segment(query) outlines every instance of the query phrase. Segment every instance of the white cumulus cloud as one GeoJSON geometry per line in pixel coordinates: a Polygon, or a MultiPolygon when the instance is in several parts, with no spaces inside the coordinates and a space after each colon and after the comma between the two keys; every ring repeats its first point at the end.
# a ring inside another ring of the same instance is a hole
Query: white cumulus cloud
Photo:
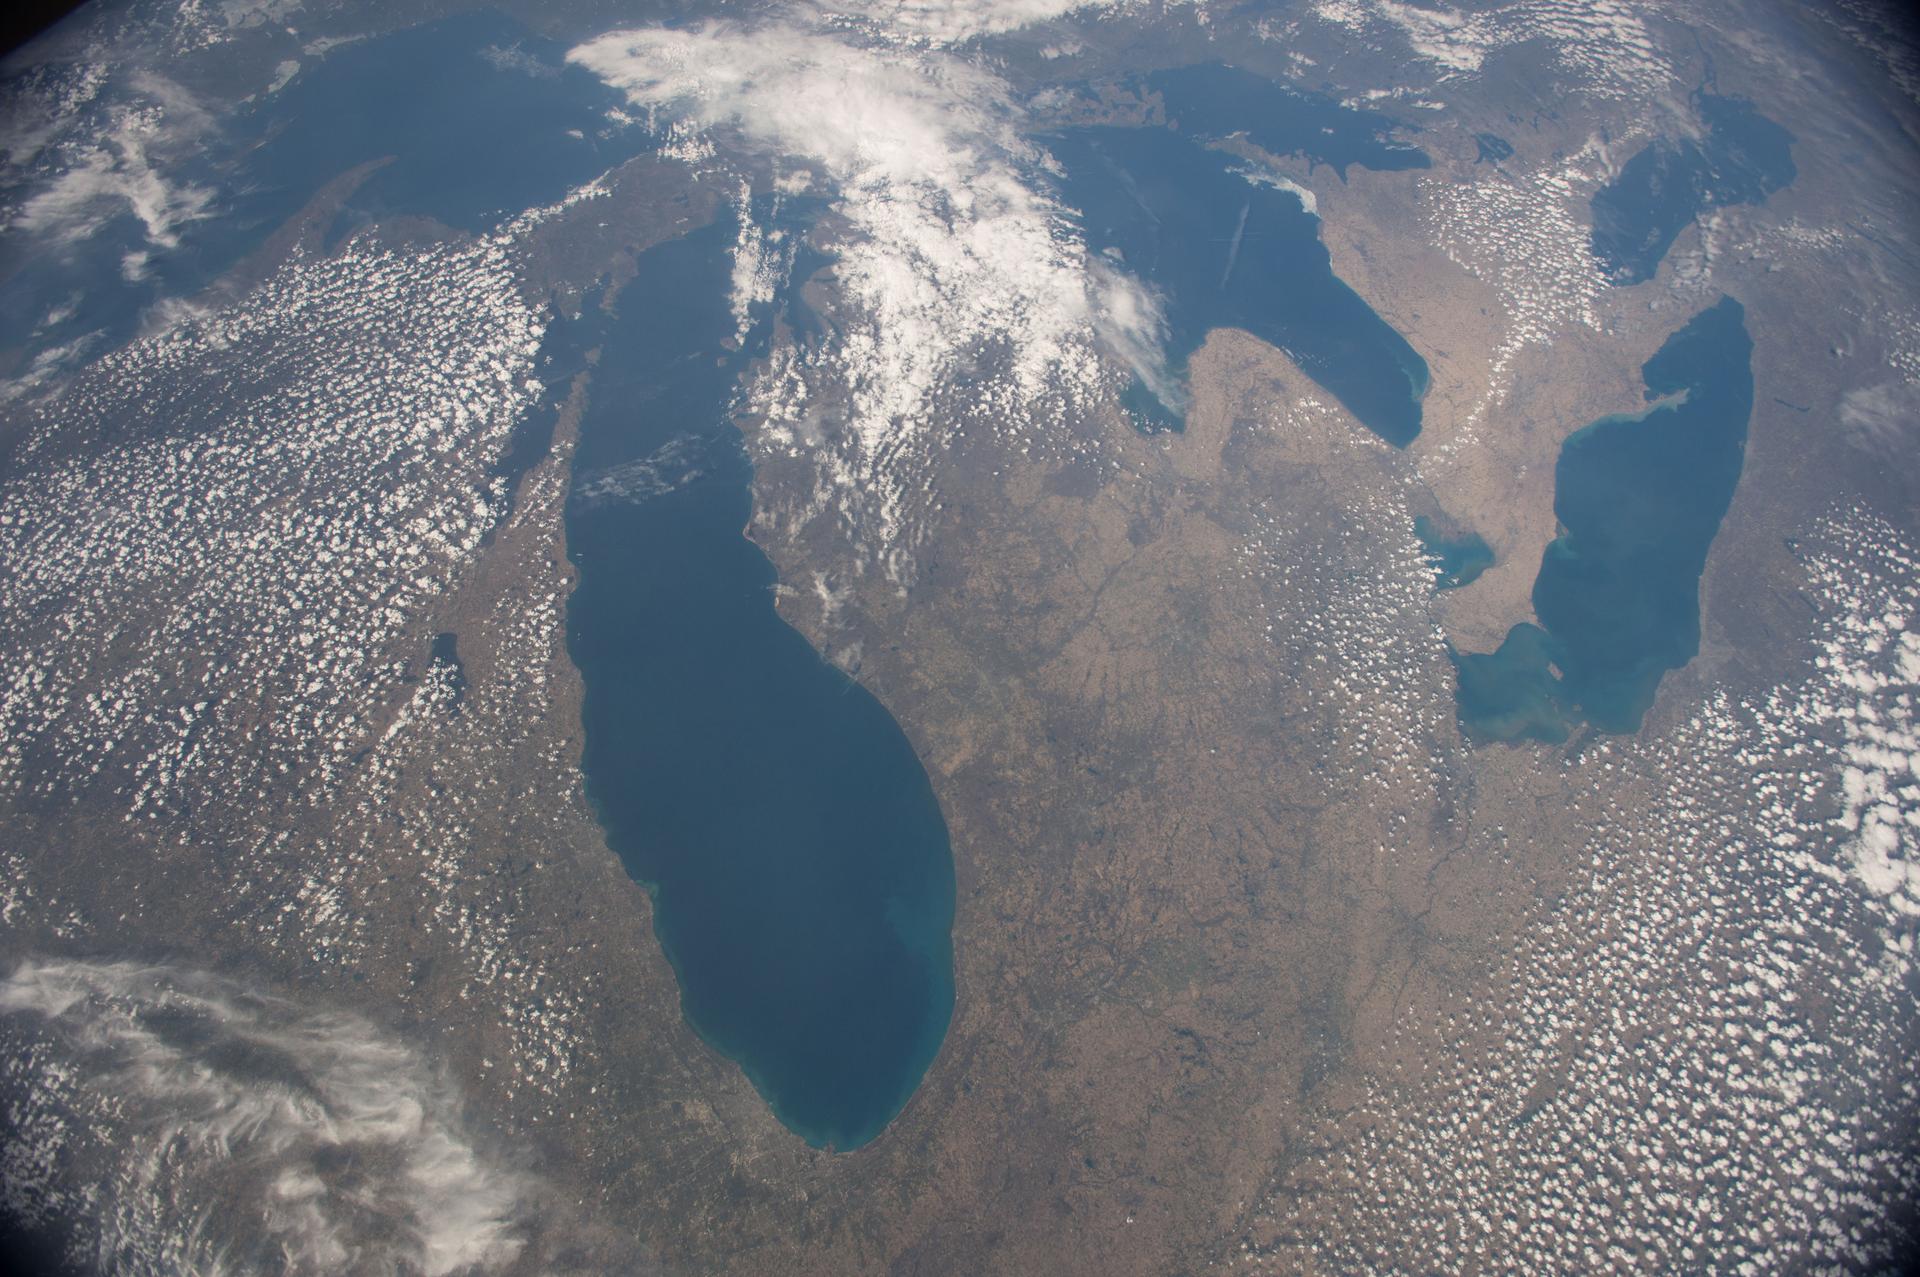
{"type": "Polygon", "coordinates": [[[1042,25],[1083,11],[1108,16],[1154,8],[1188,7],[1201,9],[1196,0],[1163,0],[1158,5],[1146,0],[854,0],[840,5],[824,0],[809,6],[818,22],[849,25],[888,40],[941,45],[959,44],[972,39],[1005,34],[1028,27],[1042,25]]]}
{"type": "Polygon", "coordinates": [[[835,255],[834,283],[844,310],[835,341],[820,350],[783,349],[754,397],[778,435],[813,441],[829,436],[845,453],[836,482],[860,494],[877,536],[890,536],[904,479],[902,463],[957,394],[1007,420],[1028,419],[1044,406],[1080,401],[1103,385],[1102,346],[1150,376],[1165,375],[1153,344],[1158,312],[1146,290],[1114,268],[1093,269],[1071,216],[1046,190],[1050,159],[1022,135],[1022,113],[1002,80],[973,61],[936,49],[877,48],[838,30],[779,23],[615,32],[577,47],[568,56],[623,92],[660,125],[697,128],[724,145],[805,166],[825,177],[835,204],[821,234],[835,255]]]}

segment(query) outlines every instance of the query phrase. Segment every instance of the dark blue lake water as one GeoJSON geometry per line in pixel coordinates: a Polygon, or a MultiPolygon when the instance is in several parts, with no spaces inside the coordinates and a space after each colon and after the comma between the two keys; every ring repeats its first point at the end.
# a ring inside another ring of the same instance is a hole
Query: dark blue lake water
{"type": "Polygon", "coordinates": [[[1430,168],[1430,156],[1394,135],[1417,130],[1383,113],[1348,107],[1331,96],[1295,91],[1247,71],[1216,63],[1158,71],[1145,76],[1146,85],[1162,97],[1170,125],[1181,132],[1217,139],[1240,134],[1271,155],[1296,155],[1334,168],[1343,176],[1353,164],[1380,172],[1430,168]]]}
{"type": "MultiPolygon", "coordinates": [[[[1213,328],[1238,327],[1283,350],[1382,439],[1403,447],[1418,435],[1429,370],[1417,351],[1333,272],[1316,217],[1297,194],[1238,158],[1207,146],[1206,141],[1239,130],[1271,153],[1296,154],[1346,170],[1349,165],[1394,169],[1424,166],[1426,155],[1389,139],[1390,120],[1291,92],[1225,67],[1199,67],[1149,76],[1180,129],[1082,128],[1049,136],[1047,148],[1064,167],[1061,197],[1078,211],[1090,248],[1116,256],[1125,270],[1156,288],[1165,302],[1170,372],[1183,387],[1186,362],[1213,328]]],[[[1179,428],[1185,392],[1158,393],[1137,383],[1129,403],[1144,428],[1179,428]]]]}
{"type": "Polygon", "coordinates": [[[1760,115],[1748,100],[1697,92],[1693,100],[1706,130],[1701,138],[1658,139],[1634,155],[1615,178],[1592,197],[1592,249],[1608,279],[1629,286],[1652,278],[1678,234],[1703,212],[1730,205],[1758,203],[1793,181],[1798,173],[1791,154],[1793,137],[1786,129],[1760,115]]]}
{"type": "MultiPolygon", "coordinates": [[[[569,607],[570,647],[585,679],[586,785],[615,852],[654,895],[656,932],[681,981],[683,1013],[708,1042],[739,1062],[782,1120],[812,1143],[850,1149],[874,1137],[905,1104],[937,1052],[952,1011],[953,872],[945,825],[925,774],[898,725],[873,697],[817,655],[773,610],[774,569],[742,533],[750,512],[751,467],[728,415],[741,371],[764,343],[768,315],[747,350],[730,349],[730,224],[651,250],[611,322],[595,311],[553,326],[541,375],[560,384],[599,346],[567,523],[580,582],[569,607]]],[[[143,237],[127,217],[108,223],[74,253],[17,269],[0,296],[0,340],[44,348],[83,332],[104,329],[103,349],[131,334],[154,297],[197,291],[235,263],[338,174],[390,156],[348,200],[333,237],[373,220],[413,214],[475,232],[554,199],[652,144],[642,129],[607,130],[605,114],[622,100],[551,45],[495,15],[469,15],[335,50],[232,120],[184,176],[225,191],[213,217],[183,226],[180,247],[155,256],[141,279],[124,278],[120,261],[143,237]],[[34,334],[48,306],[78,291],[81,303],[69,319],[34,334]]],[[[548,450],[557,404],[547,401],[521,422],[499,471],[514,477],[548,450]]],[[[441,634],[430,651],[462,684],[456,635],[441,634]]]]}
{"type": "MultiPolygon", "coordinates": [[[[1154,285],[1164,299],[1168,333],[1167,350],[1174,378],[1184,384],[1186,362],[1213,328],[1237,327],[1281,349],[1382,439],[1403,447],[1418,435],[1428,374],[1424,359],[1332,271],[1330,257],[1319,237],[1319,222],[1295,193],[1246,176],[1242,162],[1182,134],[1153,129],[1090,128],[1052,136],[1047,147],[1066,168],[1062,197],[1080,213],[1090,247],[1116,251],[1127,272],[1154,285]]],[[[1132,406],[1147,427],[1178,427],[1185,405],[1148,392],[1137,386],[1132,406]]]]}
{"type": "Polygon", "coordinates": [[[1698,585],[1711,544],[1738,484],[1753,396],[1750,341],[1740,303],[1725,297],[1674,334],[1642,368],[1647,400],[1656,404],[1640,415],[1605,417],[1569,437],[1556,464],[1555,514],[1562,530],[1544,554],[1531,599],[1540,625],[1518,624],[1493,654],[1457,654],[1460,722],[1472,738],[1563,740],[1582,719],[1603,732],[1637,732],[1665,672],[1685,665],[1698,651],[1700,632],[1698,585]]]}
{"type": "Polygon", "coordinates": [[[751,513],[751,467],[729,414],[740,373],[764,341],[766,322],[745,350],[729,350],[732,225],[724,222],[647,251],[604,334],[579,442],[567,522],[570,551],[580,576],[568,610],[572,654],[584,677],[587,791],[615,852],[654,895],[656,932],[680,979],[684,1015],[709,1043],[739,1062],[783,1122],[814,1145],[850,1149],[870,1140],[901,1110],[937,1053],[951,1015],[954,878],[946,827],[924,771],[900,728],[876,699],[816,653],[774,610],[772,564],[742,533],[751,513]]]}
{"type": "Polygon", "coordinates": [[[168,176],[219,191],[208,218],[180,224],[176,248],[150,247],[140,224],[128,214],[109,218],[69,251],[31,255],[23,238],[0,238],[8,275],[0,296],[0,346],[25,346],[32,354],[95,332],[95,355],[133,336],[144,310],[160,297],[196,293],[233,265],[333,178],[369,161],[391,157],[351,198],[334,228],[336,236],[380,216],[423,215],[464,230],[482,231],[523,210],[550,202],[651,144],[640,129],[608,130],[606,112],[624,100],[589,72],[564,62],[564,47],[538,38],[497,14],[470,14],[335,49],[307,62],[287,86],[220,122],[198,156],[168,176]],[[49,310],[71,300],[73,313],[40,329],[49,310]],[[142,258],[137,272],[127,268],[129,254],[142,258]]]}
{"type": "Polygon", "coordinates": [[[535,37],[500,15],[475,12],[333,51],[258,106],[242,129],[261,140],[245,159],[245,178],[261,186],[257,198],[297,207],[322,180],[374,157],[395,157],[357,190],[349,203],[349,221],[419,214],[467,231],[484,231],[525,210],[548,203],[651,145],[640,129],[608,129],[606,114],[625,100],[586,69],[565,63],[566,46],[535,37]]]}
{"type": "MultiPolygon", "coordinates": [[[[851,1148],[872,1139],[906,1104],[941,1045],[952,1012],[953,867],[944,820],[911,746],[883,705],[817,654],[773,609],[774,569],[742,533],[751,512],[751,468],[729,416],[741,372],[766,343],[767,314],[745,349],[731,348],[729,225],[717,225],[648,251],[614,318],[555,324],[545,373],[557,377],[599,346],[566,521],[579,580],[568,610],[570,650],[584,677],[585,782],[613,850],[653,895],[656,933],[680,980],[684,1015],[706,1040],[740,1064],[783,1122],[815,1145],[851,1148]]],[[[129,335],[156,296],[192,293],[228,269],[334,177],[369,160],[388,159],[347,201],[334,236],[376,219],[413,214],[472,231],[553,199],[648,145],[642,131],[603,128],[616,96],[549,45],[497,16],[473,15],[335,50],[233,120],[179,176],[225,191],[213,217],[181,227],[181,242],[129,278],[122,261],[143,239],[127,217],[107,222],[72,255],[14,265],[0,308],[0,341],[44,349],[93,330],[107,347],[129,335]],[[49,307],[77,293],[74,314],[34,332],[49,307]]],[[[1085,130],[1060,137],[1067,199],[1085,210],[1089,235],[1168,296],[1175,360],[1182,365],[1212,326],[1235,325],[1279,346],[1380,436],[1402,445],[1417,435],[1428,370],[1414,350],[1337,277],[1303,202],[1202,143],[1241,129],[1266,150],[1336,167],[1415,168],[1427,157],[1392,138],[1393,122],[1218,67],[1154,77],[1180,129],[1085,130]]],[[[549,403],[520,430],[502,470],[516,474],[545,450],[553,421],[549,403]]],[[[444,635],[432,656],[458,671],[458,639],[444,635]]],[[[789,296],[786,316],[804,333],[814,320],[789,296]]]]}

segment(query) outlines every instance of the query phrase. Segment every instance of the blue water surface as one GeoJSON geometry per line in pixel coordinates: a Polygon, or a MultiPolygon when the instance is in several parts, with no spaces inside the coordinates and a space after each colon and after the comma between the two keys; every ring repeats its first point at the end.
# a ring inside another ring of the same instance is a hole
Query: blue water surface
{"type": "Polygon", "coordinates": [[[1292,89],[1245,70],[1215,63],[1158,71],[1145,76],[1146,85],[1163,99],[1169,124],[1182,132],[1214,139],[1240,135],[1269,154],[1299,156],[1315,164],[1328,164],[1343,176],[1354,165],[1380,172],[1430,168],[1431,158],[1418,147],[1398,139],[1395,134],[1410,131],[1408,125],[1382,113],[1348,106],[1331,96],[1292,89]]]}
{"type": "Polygon", "coordinates": [[[1414,520],[1415,532],[1435,572],[1437,589],[1460,588],[1473,582],[1496,560],[1490,545],[1479,534],[1469,531],[1451,534],[1443,530],[1438,522],[1426,515],[1419,515],[1414,520]]]}
{"type": "Polygon", "coordinates": [[[1700,632],[1698,586],[1709,550],[1739,481],[1753,396],[1751,344],[1740,303],[1725,297],[1676,332],[1642,368],[1647,399],[1655,404],[1642,414],[1602,418],[1567,439],[1555,468],[1555,512],[1561,531],[1545,552],[1531,597],[1538,624],[1515,625],[1495,654],[1456,653],[1461,726],[1471,738],[1563,740],[1581,720],[1606,733],[1637,732],[1665,673],[1685,665],[1698,651],[1700,632]]]}
{"type": "Polygon", "coordinates": [[[325,179],[373,158],[393,157],[357,189],[349,203],[350,219],[369,220],[398,215],[422,215],[459,229],[480,232],[562,195],[651,145],[641,129],[607,129],[607,112],[625,104],[622,96],[589,71],[565,61],[566,46],[534,36],[499,13],[468,13],[332,51],[272,96],[261,100],[240,128],[258,142],[246,157],[242,174],[251,192],[238,208],[265,208],[271,215],[298,208],[325,179]]]}
{"type": "Polygon", "coordinates": [[[729,416],[740,374],[766,341],[765,317],[744,349],[731,346],[736,323],[729,307],[732,225],[725,221],[646,251],[607,331],[582,338],[602,345],[579,438],[566,531],[579,576],[569,607],[570,651],[584,678],[585,771],[589,793],[614,851],[653,894],[655,930],[680,980],[684,1016],[715,1047],[739,1063],[781,1120],[812,1144],[847,1150],[873,1139],[904,1106],[937,1053],[951,1015],[954,874],[946,827],[923,767],[888,711],[784,622],[774,608],[775,569],[743,532],[751,513],[751,466],[729,416]]]}
{"type": "Polygon", "coordinates": [[[332,229],[334,238],[379,218],[417,214],[469,232],[487,230],[519,212],[548,203],[653,144],[642,129],[609,127],[607,113],[623,99],[591,73],[564,62],[564,46],[539,39],[500,14],[472,13],[343,46],[308,61],[278,93],[259,97],[213,125],[198,155],[167,171],[168,180],[216,192],[207,217],[177,225],[177,245],[155,246],[130,214],[108,214],[77,244],[43,253],[22,233],[0,237],[0,347],[18,346],[31,356],[83,338],[93,358],[133,337],[147,308],[163,297],[191,296],[230,269],[334,178],[371,161],[387,161],[352,194],[332,229]],[[47,315],[71,304],[71,313],[48,325],[47,315]]]}
{"type": "Polygon", "coordinates": [[[1099,127],[1071,130],[1048,138],[1048,149],[1064,167],[1063,199],[1080,213],[1089,248],[1110,254],[1122,269],[1153,286],[1164,302],[1171,377],[1183,387],[1172,394],[1137,385],[1131,403],[1144,426],[1177,429],[1182,419],[1186,362],[1213,328],[1238,327],[1286,352],[1306,374],[1334,395],[1370,430],[1399,447],[1417,437],[1429,372],[1418,352],[1332,271],[1330,255],[1319,237],[1319,221],[1292,190],[1282,189],[1240,160],[1187,135],[1166,130],[1099,127]]]}
{"type": "Polygon", "coordinates": [[[1605,274],[1614,284],[1631,285],[1651,279],[1680,232],[1703,212],[1730,205],[1756,204],[1793,181],[1798,173],[1792,157],[1793,136],[1783,127],[1760,115],[1750,101],[1700,92],[1693,99],[1706,130],[1702,138],[1657,139],[1634,155],[1615,178],[1593,195],[1591,247],[1605,274]]]}
{"type": "Polygon", "coordinates": [[[1179,429],[1184,419],[1186,363],[1214,327],[1238,327],[1279,348],[1381,438],[1402,447],[1418,435],[1428,367],[1403,337],[1334,274],[1314,213],[1281,180],[1211,144],[1238,133],[1268,152],[1332,166],[1343,176],[1352,165],[1389,171],[1426,167],[1430,157],[1393,136],[1402,126],[1378,113],[1349,108],[1328,97],[1294,91],[1239,68],[1209,64],[1150,73],[1142,83],[1164,102],[1168,128],[1081,127],[1047,137],[1047,149],[1064,168],[1062,199],[1079,213],[1088,244],[1158,291],[1165,307],[1168,385],[1136,381],[1126,401],[1143,429],[1179,429]]]}

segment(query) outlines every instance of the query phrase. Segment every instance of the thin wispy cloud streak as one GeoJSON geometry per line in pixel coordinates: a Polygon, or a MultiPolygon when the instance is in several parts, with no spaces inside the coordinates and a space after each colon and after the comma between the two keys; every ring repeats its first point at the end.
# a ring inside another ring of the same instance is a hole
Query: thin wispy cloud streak
{"type": "Polygon", "coordinates": [[[138,964],[48,960],[23,962],[0,985],[0,1029],[19,1040],[8,1070],[8,1137],[0,1165],[0,1205],[25,1223],[80,1223],[80,1260],[103,1271],[411,1271],[433,1276],[498,1270],[518,1256],[533,1182],[481,1155],[466,1128],[457,1089],[411,1049],[356,1016],[305,1008],[204,973],[138,964]]]}

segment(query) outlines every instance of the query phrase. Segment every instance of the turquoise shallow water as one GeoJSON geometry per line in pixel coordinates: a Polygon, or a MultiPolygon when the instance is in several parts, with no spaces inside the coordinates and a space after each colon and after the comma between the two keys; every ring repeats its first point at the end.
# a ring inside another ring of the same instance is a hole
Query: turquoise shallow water
{"type": "Polygon", "coordinates": [[[1642,369],[1648,401],[1658,401],[1643,414],[1602,418],[1567,439],[1555,468],[1555,512],[1562,531],[1546,550],[1531,596],[1538,623],[1517,625],[1493,654],[1456,653],[1463,730],[1472,738],[1563,740],[1581,720],[1604,732],[1637,732],[1663,676],[1694,658],[1701,639],[1698,588],[1709,550],[1739,481],[1753,396],[1750,341],[1740,303],[1725,297],[1674,334],[1642,369]]]}
{"type": "MultiPolygon", "coordinates": [[[[774,569],[741,532],[749,517],[751,469],[728,415],[742,371],[764,351],[771,315],[763,312],[745,348],[731,348],[729,225],[717,225],[647,252],[613,319],[558,326],[549,369],[575,369],[588,345],[602,346],[576,456],[567,535],[580,576],[568,612],[572,652],[585,680],[586,783],[611,845],[654,896],[656,932],[680,979],[684,1015],[708,1042],[740,1063],[784,1123],[815,1145],[852,1149],[876,1136],[908,1101],[939,1049],[952,1012],[953,865],[944,822],[922,767],[888,712],[783,623],[773,606],[774,569]]],[[[1411,347],[1333,274],[1314,219],[1295,194],[1243,177],[1234,159],[1171,130],[1091,129],[1058,136],[1066,199],[1082,209],[1095,248],[1112,248],[1167,296],[1174,357],[1182,364],[1210,327],[1234,323],[1280,345],[1381,435],[1402,444],[1416,434],[1427,367],[1411,347]]],[[[1328,163],[1412,167],[1426,157],[1387,138],[1392,123],[1223,70],[1223,78],[1173,76],[1162,87],[1192,123],[1224,122],[1235,104],[1252,110],[1273,150],[1307,152],[1328,163]]],[[[804,342],[826,336],[792,289],[774,304],[804,342]]],[[[527,435],[531,452],[547,434],[545,415],[527,435]]],[[[1138,406],[1147,414],[1170,411],[1148,395],[1138,406]]]]}
{"type": "Polygon", "coordinates": [[[727,348],[735,327],[728,300],[734,226],[723,222],[648,251],[605,331],[572,333],[562,341],[603,345],[581,431],[567,521],[570,551],[580,575],[569,609],[571,652],[585,679],[586,784],[612,847],[654,896],[656,932],[680,980],[684,1016],[708,1042],[739,1063],[782,1121],[812,1144],[846,1150],[873,1139],[904,1106],[937,1053],[951,1015],[954,876],[946,828],[926,775],[900,728],[874,696],[821,658],[774,610],[772,564],[741,532],[751,513],[751,468],[729,414],[739,373],[765,345],[766,316],[744,350],[727,348]]]}
{"type": "MultiPolygon", "coordinates": [[[[582,320],[555,322],[539,372],[561,387],[599,346],[566,524],[580,580],[568,613],[571,650],[585,678],[586,786],[613,850],[654,895],[656,932],[680,979],[685,1017],[712,1045],[739,1062],[783,1122],[813,1143],[850,1149],[874,1137],[903,1107],[939,1049],[952,1009],[953,870],[945,825],[925,774],[899,727],[873,696],[826,663],[773,610],[774,569],[741,532],[749,517],[751,469],[729,416],[739,374],[766,343],[767,313],[746,349],[732,348],[730,225],[711,227],[647,253],[612,322],[590,306],[582,320]]],[[[96,328],[115,341],[130,334],[154,296],[192,292],[228,268],[336,176],[367,161],[385,160],[352,195],[330,230],[335,238],[375,219],[420,215],[474,233],[554,199],[652,144],[644,129],[609,127],[607,113],[625,99],[564,57],[564,49],[495,14],[470,14],[337,48],[224,123],[182,175],[225,194],[138,278],[123,278],[122,258],[144,241],[131,217],[110,218],[75,254],[14,263],[0,305],[0,343],[51,345],[96,328]],[[85,300],[70,318],[37,330],[47,307],[76,292],[85,300]]],[[[548,452],[558,405],[549,400],[519,424],[498,472],[511,480],[548,452]]],[[[465,688],[456,635],[436,635],[431,654],[465,688]]]]}

